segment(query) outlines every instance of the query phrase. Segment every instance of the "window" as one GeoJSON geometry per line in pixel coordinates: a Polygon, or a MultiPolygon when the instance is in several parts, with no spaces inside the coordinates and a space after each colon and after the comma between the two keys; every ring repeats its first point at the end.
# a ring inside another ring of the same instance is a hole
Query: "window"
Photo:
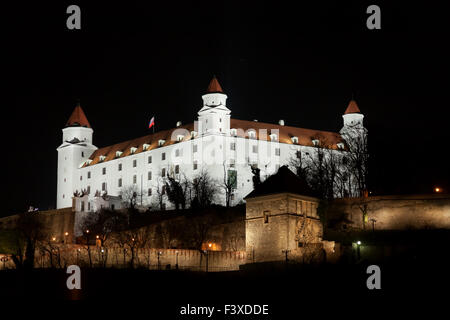
{"type": "Polygon", "coordinates": [[[275,154],[276,156],[280,156],[280,148],[275,148],[275,154]]]}
{"type": "Polygon", "coordinates": [[[136,152],[137,148],[135,147],[131,147],[130,149],[130,153],[133,154],[136,152]]]}
{"type": "Polygon", "coordinates": [[[161,176],[164,177],[166,176],[166,169],[164,168],[163,167],[161,176]]]}
{"type": "Polygon", "coordinates": [[[90,194],[90,186],[87,186],[87,194],[90,194]]]}
{"type": "Polygon", "coordinates": [[[162,160],[165,160],[166,158],[166,154],[164,153],[162,153],[162,160]]]}
{"type": "Polygon", "coordinates": [[[136,184],[137,182],[137,176],[135,175],[133,175],[133,184],[136,184]]]}
{"type": "Polygon", "coordinates": [[[136,167],[137,165],[137,161],[135,158],[133,161],[133,167],[136,167]]]}
{"type": "Polygon", "coordinates": [[[152,178],[152,173],[150,170],[148,173],[148,180],[151,180],[152,178]]]}
{"type": "Polygon", "coordinates": [[[296,150],[296,155],[297,159],[301,159],[301,152],[299,149],[297,152],[296,150]]]}
{"type": "Polygon", "coordinates": [[[249,130],[248,135],[250,139],[255,139],[256,137],[256,132],[254,131],[250,131],[249,130]]]}
{"type": "Polygon", "coordinates": [[[219,122],[222,122],[222,119],[220,117],[219,122]]]}
{"type": "Polygon", "coordinates": [[[230,130],[230,134],[233,136],[236,136],[237,134],[237,129],[233,128],[230,130]]]}
{"type": "Polygon", "coordinates": [[[277,141],[278,139],[278,138],[277,134],[270,134],[270,136],[269,136],[272,142],[273,141],[277,141]]]}
{"type": "Polygon", "coordinates": [[[106,182],[103,182],[102,185],[102,191],[106,191],[106,182]]]}
{"type": "Polygon", "coordinates": [[[82,181],[82,176],[80,176],[80,181],[82,181]]]}
{"type": "Polygon", "coordinates": [[[122,178],[119,178],[118,181],[118,187],[122,187],[122,178]]]}
{"type": "Polygon", "coordinates": [[[269,211],[264,211],[263,215],[263,219],[265,224],[269,223],[269,211]]]}
{"type": "Polygon", "coordinates": [[[81,155],[83,158],[84,156],[84,152],[82,150],[81,155]]]}
{"type": "Polygon", "coordinates": [[[198,165],[197,161],[194,161],[193,164],[193,170],[197,170],[198,166],[198,165]]]}
{"type": "Polygon", "coordinates": [[[87,176],[88,179],[92,178],[91,177],[91,173],[92,172],[88,171],[87,176]]]}
{"type": "Polygon", "coordinates": [[[85,203],[83,200],[81,203],[81,210],[79,210],[83,212],[85,209],[85,203]]]}
{"type": "Polygon", "coordinates": [[[312,142],[313,146],[318,146],[319,144],[319,140],[315,139],[313,139],[312,142]]]}
{"type": "Polygon", "coordinates": [[[195,143],[193,146],[193,153],[196,153],[197,151],[197,146],[195,143]]]}
{"type": "Polygon", "coordinates": [[[122,171],[122,165],[120,162],[118,165],[118,171],[122,171]]]}
{"type": "Polygon", "coordinates": [[[148,196],[151,196],[152,194],[152,190],[150,187],[148,190],[148,196]]]}
{"type": "Polygon", "coordinates": [[[298,242],[298,247],[303,247],[303,242],[299,241],[298,242]]]}
{"type": "Polygon", "coordinates": [[[179,174],[179,165],[176,165],[175,168],[175,174],[179,174]]]}
{"type": "Polygon", "coordinates": [[[166,187],[164,184],[161,188],[161,194],[164,195],[166,191],[166,187]]]}
{"type": "Polygon", "coordinates": [[[258,152],[258,148],[257,145],[253,145],[252,147],[252,151],[253,153],[257,153],[258,152]]]}
{"type": "Polygon", "coordinates": [[[88,211],[91,211],[91,205],[89,201],[88,204],[88,211]]]}
{"type": "Polygon", "coordinates": [[[105,175],[106,173],[106,167],[102,168],[102,174],[105,175]]]}
{"type": "Polygon", "coordinates": [[[179,157],[180,155],[180,149],[176,149],[175,152],[175,157],[179,157]]]}
{"type": "Polygon", "coordinates": [[[297,144],[298,144],[298,137],[297,136],[293,136],[292,138],[291,136],[292,143],[297,144]]]}
{"type": "Polygon", "coordinates": [[[236,150],[236,142],[235,144],[234,142],[230,144],[230,150],[234,150],[232,151],[236,150]]]}
{"type": "Polygon", "coordinates": [[[231,168],[235,168],[235,159],[230,159],[229,162],[229,167],[231,168]]]}
{"type": "Polygon", "coordinates": [[[151,164],[152,162],[152,156],[149,156],[148,159],[148,164],[151,164]]]}
{"type": "Polygon", "coordinates": [[[162,139],[158,141],[158,146],[163,146],[165,142],[165,140],[162,140],[162,139]]]}

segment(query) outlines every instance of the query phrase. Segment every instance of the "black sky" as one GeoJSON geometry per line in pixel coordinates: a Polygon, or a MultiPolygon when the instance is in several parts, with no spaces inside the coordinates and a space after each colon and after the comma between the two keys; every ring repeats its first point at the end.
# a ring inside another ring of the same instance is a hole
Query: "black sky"
{"type": "Polygon", "coordinates": [[[428,6],[427,2],[387,4],[357,1],[316,2],[314,6],[299,2],[218,2],[201,3],[197,1],[132,3],[128,1],[120,4],[79,2],[21,4],[4,8],[5,34],[2,49],[6,53],[4,78],[7,85],[2,107],[6,165],[7,197],[1,216],[24,210],[30,205],[45,209],[56,205],[56,149],[61,143],[61,131],[78,98],[94,130],[94,144],[99,147],[148,134],[146,127],[151,116],[156,115],[157,130],[173,127],[177,121],[192,122],[201,106],[201,97],[214,73],[229,97],[228,104],[234,118],[274,122],[284,118],[288,125],[337,131],[343,126],[341,116],[353,93],[365,117],[365,125],[369,129],[371,160],[371,189],[377,194],[430,192],[437,185],[449,190],[448,145],[449,29],[444,8],[428,6]],[[77,31],[66,29],[66,7],[78,3],[82,12],[82,29],[77,31]],[[366,29],[366,7],[373,3],[381,6],[382,30],[366,29]]]}

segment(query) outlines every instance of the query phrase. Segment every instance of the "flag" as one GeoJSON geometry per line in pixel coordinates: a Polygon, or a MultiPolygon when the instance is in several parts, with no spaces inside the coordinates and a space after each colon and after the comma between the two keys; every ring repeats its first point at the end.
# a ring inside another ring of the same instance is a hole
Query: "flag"
{"type": "Polygon", "coordinates": [[[149,126],[149,130],[153,125],[154,127],[155,122],[154,121],[154,116],[153,116],[150,121],[149,126]]]}

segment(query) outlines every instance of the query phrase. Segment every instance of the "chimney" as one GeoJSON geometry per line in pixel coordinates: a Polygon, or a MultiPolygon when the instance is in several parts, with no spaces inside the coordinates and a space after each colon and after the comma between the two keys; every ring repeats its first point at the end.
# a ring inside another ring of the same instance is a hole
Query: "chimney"
{"type": "Polygon", "coordinates": [[[285,124],[284,120],[279,120],[279,122],[278,122],[280,126],[284,126],[285,124]]]}
{"type": "Polygon", "coordinates": [[[181,121],[177,121],[176,126],[176,127],[180,127],[182,124],[182,122],[181,121]]]}

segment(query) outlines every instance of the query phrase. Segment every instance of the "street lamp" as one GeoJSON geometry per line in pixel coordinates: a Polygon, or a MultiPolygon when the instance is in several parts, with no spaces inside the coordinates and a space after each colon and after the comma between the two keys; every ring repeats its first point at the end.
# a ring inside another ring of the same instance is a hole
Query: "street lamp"
{"type": "Polygon", "coordinates": [[[439,193],[443,191],[442,190],[440,187],[435,187],[434,189],[435,193],[439,193]]]}
{"type": "Polygon", "coordinates": [[[178,256],[179,252],[177,250],[176,252],[176,268],[178,271],[178,256]]]}
{"type": "Polygon", "coordinates": [[[359,261],[361,256],[360,253],[360,248],[362,243],[360,243],[362,242],[358,240],[356,243],[357,245],[357,256],[359,261]]]}

